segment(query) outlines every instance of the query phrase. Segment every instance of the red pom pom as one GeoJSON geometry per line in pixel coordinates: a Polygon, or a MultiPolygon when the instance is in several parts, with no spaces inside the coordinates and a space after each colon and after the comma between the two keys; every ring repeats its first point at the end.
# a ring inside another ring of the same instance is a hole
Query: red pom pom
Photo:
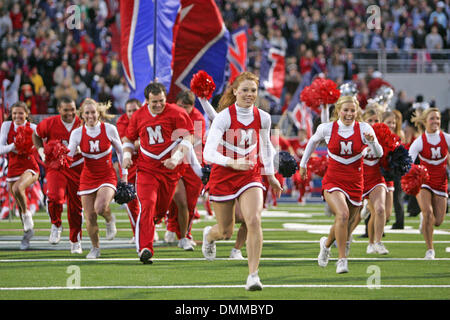
{"type": "Polygon", "coordinates": [[[19,155],[25,155],[30,154],[34,145],[32,139],[33,129],[32,129],[28,126],[22,126],[17,129],[17,132],[14,143],[19,155]]]}
{"type": "Polygon", "coordinates": [[[216,87],[212,77],[206,72],[202,70],[201,70],[195,74],[194,75],[191,80],[190,86],[193,93],[197,96],[201,98],[211,99],[213,93],[216,87]]]}
{"type": "Polygon", "coordinates": [[[327,104],[332,104],[336,102],[340,96],[340,92],[335,82],[329,79],[316,78],[310,86],[305,87],[302,91],[300,95],[300,100],[304,102],[307,106],[314,110],[316,113],[320,113],[320,106],[327,104]]]}
{"type": "Polygon", "coordinates": [[[327,170],[328,163],[328,159],[325,155],[321,157],[311,157],[308,162],[307,165],[307,170],[323,178],[327,170]]]}
{"type": "Polygon", "coordinates": [[[393,133],[387,125],[383,123],[377,123],[372,126],[374,130],[377,137],[378,141],[383,148],[383,150],[386,157],[389,152],[390,152],[395,150],[400,144],[400,138],[394,133],[393,133]]]}
{"type": "Polygon", "coordinates": [[[69,149],[63,144],[58,140],[51,140],[44,146],[45,162],[48,167],[55,169],[59,169],[63,167],[69,167],[72,159],[68,155],[69,149]]]}
{"type": "Polygon", "coordinates": [[[421,185],[428,182],[430,178],[427,169],[422,165],[417,165],[413,164],[409,172],[401,178],[401,186],[403,190],[406,194],[415,196],[420,192],[421,185]]]}

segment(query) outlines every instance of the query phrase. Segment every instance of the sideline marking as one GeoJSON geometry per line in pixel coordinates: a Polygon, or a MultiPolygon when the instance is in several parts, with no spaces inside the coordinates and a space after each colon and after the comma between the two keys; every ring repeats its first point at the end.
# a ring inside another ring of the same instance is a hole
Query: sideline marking
{"type": "MultiPolygon", "coordinates": [[[[230,288],[244,288],[244,285],[180,285],[176,286],[96,286],[74,287],[63,287],[59,286],[45,287],[0,287],[0,291],[22,291],[57,290],[94,290],[117,289],[191,289],[230,288]]],[[[304,285],[264,285],[264,288],[370,288],[366,285],[325,285],[308,284],[304,285]]],[[[450,288],[450,285],[379,285],[380,288],[450,288]]]]}
{"type": "MultiPolygon", "coordinates": [[[[25,262],[89,262],[87,263],[96,262],[127,261],[132,261],[137,262],[139,261],[138,257],[134,258],[100,258],[96,259],[76,258],[70,258],[52,259],[48,258],[38,259],[1,259],[0,263],[25,262]]],[[[450,261],[450,258],[436,258],[432,260],[421,258],[370,258],[361,257],[359,258],[348,258],[349,261],[431,261],[450,261]]],[[[317,258],[261,258],[260,261],[317,261],[317,258]]],[[[205,258],[155,258],[151,261],[167,261],[171,262],[180,261],[205,261],[205,258]]],[[[238,260],[229,258],[217,258],[214,260],[223,261],[244,261],[248,259],[238,260]]],[[[333,261],[333,260],[337,261],[339,258],[330,258],[329,260],[333,261]]]]}

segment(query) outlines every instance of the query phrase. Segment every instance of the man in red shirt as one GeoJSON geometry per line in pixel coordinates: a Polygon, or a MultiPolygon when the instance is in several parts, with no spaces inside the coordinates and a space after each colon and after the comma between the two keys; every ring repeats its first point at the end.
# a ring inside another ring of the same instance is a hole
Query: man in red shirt
{"type": "Polygon", "coordinates": [[[140,151],[137,161],[136,189],[140,210],[136,227],[136,246],[141,262],[148,264],[152,263],[151,259],[154,253],[153,246],[155,222],[163,217],[167,211],[172,199],[183,169],[182,161],[192,148],[192,135],[194,131],[193,124],[186,111],[177,105],[166,103],[166,88],[160,83],[152,82],[145,89],[146,104],[134,113],[131,118],[128,126],[126,135],[123,139],[124,145],[124,157],[123,166],[128,169],[133,163],[132,154],[135,148],[134,142],[140,138],[140,151]]]}
{"type": "MultiPolygon", "coordinates": [[[[82,253],[81,242],[82,220],[82,207],[80,198],[77,194],[80,176],[83,165],[83,158],[79,154],[74,156],[74,160],[70,168],[62,167],[57,169],[46,165],[46,171],[47,187],[44,191],[47,196],[47,210],[51,220],[52,225],[49,240],[50,244],[58,244],[61,238],[62,228],[61,214],[63,209],[63,205],[67,197],[67,210],[70,233],[71,253],[82,253]]],[[[72,131],[81,125],[81,121],[76,115],[76,106],[74,101],[68,97],[62,97],[58,103],[58,108],[59,115],[53,116],[45,119],[37,125],[36,130],[33,134],[33,141],[42,159],[45,164],[44,143],[48,143],[53,140],[58,140],[67,147],[72,131]]]]}

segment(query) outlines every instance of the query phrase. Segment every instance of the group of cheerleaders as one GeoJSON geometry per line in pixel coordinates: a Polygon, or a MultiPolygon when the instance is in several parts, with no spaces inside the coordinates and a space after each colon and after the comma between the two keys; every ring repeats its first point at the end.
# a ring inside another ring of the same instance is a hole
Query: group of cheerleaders
{"type": "MultiPolygon", "coordinates": [[[[271,116],[257,107],[259,78],[250,72],[244,72],[229,85],[221,98],[217,110],[206,99],[198,97],[211,122],[203,152],[204,160],[212,166],[207,188],[217,224],[205,228],[203,234],[202,253],[207,260],[214,260],[216,255],[216,241],[231,238],[235,223],[241,223],[237,238],[238,249],[246,242],[249,273],[246,285],[246,290],[261,290],[263,286],[258,275],[263,239],[261,219],[268,188],[278,198],[283,190],[283,180],[277,173],[272,160],[277,153],[270,138],[271,116]],[[235,130],[238,135],[226,135],[229,129],[235,130]]],[[[361,220],[360,211],[366,198],[370,215],[368,226],[369,242],[366,253],[385,254],[389,252],[382,242],[384,227],[392,209],[392,197],[393,185],[382,176],[379,163],[384,152],[371,125],[384,121],[396,135],[399,124],[395,112],[383,110],[379,105],[373,105],[362,110],[355,96],[341,96],[335,104],[331,120],[322,118],[322,122],[308,141],[302,137],[300,152],[287,147],[299,161],[298,180],[307,181],[310,174],[307,168],[308,161],[321,141],[326,143],[328,155],[328,168],[322,180],[322,195],[335,219],[328,236],[320,238],[319,266],[324,267],[328,264],[332,245],[336,243],[338,254],[336,273],[345,273],[349,271],[347,258],[349,254],[352,233],[361,220]]],[[[69,155],[84,158],[84,167],[80,173],[78,192],[81,197],[81,205],[92,246],[88,258],[100,257],[97,215],[103,216],[107,224],[107,238],[113,238],[117,232],[114,219],[109,207],[114,197],[117,181],[129,173],[124,167],[117,178],[112,164],[111,151],[113,146],[121,166],[124,160],[122,142],[116,127],[107,123],[106,108],[88,98],[79,110],[81,124],[78,128],[66,127],[70,132],[69,155]],[[89,181],[100,171],[105,172],[106,179],[93,189],[89,181]],[[100,144],[95,145],[89,137],[100,136],[100,144]]],[[[424,237],[427,249],[425,259],[434,259],[433,234],[434,228],[442,224],[446,211],[448,193],[447,188],[447,166],[450,135],[440,129],[441,116],[438,108],[429,108],[412,118],[420,133],[409,146],[409,153],[413,161],[417,159],[427,168],[431,178],[429,183],[423,185],[416,197],[421,210],[420,231],[424,237]]],[[[23,244],[26,249],[32,236],[33,224],[32,215],[27,206],[26,190],[38,180],[39,169],[36,161],[31,154],[20,154],[14,144],[19,127],[26,126],[36,131],[36,125],[28,121],[29,111],[24,103],[18,102],[12,106],[10,118],[2,124],[0,136],[0,154],[8,156],[8,187],[17,205],[25,232],[23,244]]],[[[76,244],[78,235],[74,234],[70,241],[76,244]]],[[[81,248],[75,247],[73,252],[80,252],[81,248]]],[[[69,121],[73,125],[75,119],[74,115],[69,121]]],[[[42,147],[39,153],[43,157],[42,147]]]]}

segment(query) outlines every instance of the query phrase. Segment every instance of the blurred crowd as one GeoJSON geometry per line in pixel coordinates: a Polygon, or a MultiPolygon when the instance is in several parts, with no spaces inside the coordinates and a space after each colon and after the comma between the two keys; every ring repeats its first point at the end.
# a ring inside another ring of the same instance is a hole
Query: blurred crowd
{"type": "MultiPolygon", "coordinates": [[[[372,94],[369,84],[370,80],[377,77],[376,70],[369,68],[364,77],[357,77],[361,73],[350,49],[371,50],[387,49],[400,53],[404,50],[417,49],[441,50],[450,48],[450,0],[398,0],[394,1],[338,0],[317,1],[307,0],[215,0],[230,31],[243,26],[247,27],[249,37],[248,70],[258,73],[261,61],[261,50],[265,39],[286,51],[286,67],[285,88],[282,101],[285,106],[305,74],[315,66],[326,76],[339,84],[352,80],[357,82],[363,107],[372,94]],[[371,28],[367,21],[380,22],[380,28],[371,28]],[[379,11],[365,12],[370,5],[376,5],[379,11]]],[[[119,5],[119,0],[82,0],[66,1],[44,0],[2,0],[0,4],[0,83],[2,91],[2,102],[8,106],[18,100],[26,101],[33,114],[55,113],[56,100],[63,95],[72,96],[78,103],[87,97],[91,97],[100,102],[113,101],[112,113],[121,114],[129,92],[122,70],[120,59],[115,46],[119,5]],[[71,29],[67,21],[73,4],[78,5],[81,25],[71,29]]]]}
{"type": "Polygon", "coordinates": [[[5,106],[10,106],[18,100],[25,101],[33,114],[41,114],[54,113],[57,99],[62,96],[69,96],[79,103],[88,96],[98,101],[113,101],[113,113],[122,113],[124,102],[129,96],[129,91],[125,80],[122,76],[122,69],[118,54],[112,48],[114,31],[111,27],[114,23],[118,9],[118,1],[91,0],[69,1],[39,0],[11,1],[13,0],[0,1],[0,83],[2,87],[2,98],[5,106]],[[74,23],[80,23],[73,28],[68,24],[69,18],[74,23]],[[78,4],[77,10],[73,10],[72,4],[78,4]]]}

